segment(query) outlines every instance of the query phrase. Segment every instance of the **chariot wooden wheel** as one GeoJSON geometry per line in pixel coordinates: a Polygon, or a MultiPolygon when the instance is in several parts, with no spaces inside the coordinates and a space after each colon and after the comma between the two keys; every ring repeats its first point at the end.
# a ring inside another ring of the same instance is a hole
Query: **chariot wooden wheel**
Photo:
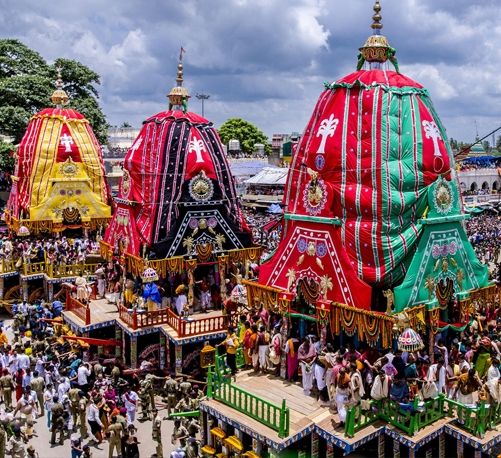
{"type": "Polygon", "coordinates": [[[7,312],[12,315],[12,304],[18,303],[22,301],[22,285],[15,285],[10,288],[5,292],[4,297],[1,303],[7,312]]]}
{"type": "Polygon", "coordinates": [[[44,296],[44,289],[43,287],[39,287],[35,289],[29,294],[28,301],[28,303],[32,304],[34,302],[43,298],[44,296]]]}

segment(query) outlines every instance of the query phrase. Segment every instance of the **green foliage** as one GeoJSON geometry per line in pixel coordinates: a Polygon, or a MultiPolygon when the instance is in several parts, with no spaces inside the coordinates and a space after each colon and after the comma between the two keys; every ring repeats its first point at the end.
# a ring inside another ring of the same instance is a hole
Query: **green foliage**
{"type": "Polygon", "coordinates": [[[485,152],[489,153],[492,149],[490,145],[489,141],[486,140],[482,142],[482,145],[485,151],[485,152]]]}
{"type": "Polygon", "coordinates": [[[98,95],[96,86],[100,84],[100,78],[98,74],[79,62],[66,59],[58,59],[50,66],[38,53],[17,40],[7,39],[0,39],[0,133],[13,137],[15,143],[20,142],[31,116],[43,109],[52,105],[50,97],[55,88],[55,82],[57,75],[57,68],[61,69],[63,88],[70,98],[69,106],[81,112],[90,122],[98,139],[102,143],[106,142],[107,121],[97,101],[98,95]]]}
{"type": "Polygon", "coordinates": [[[8,173],[13,173],[14,171],[15,160],[14,159],[13,154],[16,149],[14,145],[4,142],[0,139],[0,170],[10,172],[8,173]]]}
{"type": "Polygon", "coordinates": [[[259,143],[264,144],[267,155],[271,152],[271,148],[268,143],[268,139],[261,130],[252,124],[240,118],[231,118],[221,125],[221,126],[218,130],[222,143],[227,145],[229,141],[234,139],[239,140],[242,153],[251,154],[255,151],[255,144],[259,143]]]}

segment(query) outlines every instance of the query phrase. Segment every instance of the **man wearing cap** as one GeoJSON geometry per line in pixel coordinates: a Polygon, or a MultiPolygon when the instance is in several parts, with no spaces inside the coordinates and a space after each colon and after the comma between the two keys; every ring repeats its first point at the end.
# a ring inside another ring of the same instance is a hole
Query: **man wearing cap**
{"type": "Polygon", "coordinates": [[[179,385],[180,390],[182,394],[182,395],[186,395],[190,393],[191,391],[192,386],[191,382],[188,381],[188,376],[184,375],[183,374],[183,379],[181,383],[179,385]]]}
{"type": "Polygon", "coordinates": [[[117,418],[117,422],[121,424],[123,428],[123,432],[127,430],[127,421],[126,417],[127,411],[125,407],[121,407],[119,410],[120,413],[116,416],[117,418]]]}
{"type": "Polygon", "coordinates": [[[86,417],[88,401],[87,397],[83,393],[80,393],[80,398],[78,404],[78,412],[80,432],[80,436],[84,439],[88,437],[88,432],[87,428],[86,417]]]}
{"type": "Polygon", "coordinates": [[[142,380],[140,383],[140,389],[138,393],[140,405],[141,405],[141,417],[138,419],[141,421],[149,419],[149,413],[152,406],[150,401],[150,397],[148,391],[148,384],[147,380],[142,380]]]}
{"type": "Polygon", "coordinates": [[[118,423],[116,416],[112,416],[111,420],[111,424],[107,427],[107,433],[109,433],[109,447],[108,458],[113,458],[113,450],[116,449],[117,455],[121,455],[121,440],[123,432],[123,428],[122,424],[118,423]]]}
{"type": "Polygon", "coordinates": [[[9,438],[8,444],[9,454],[14,458],[24,458],[25,456],[24,441],[22,437],[20,427],[16,425],[13,430],[14,434],[9,438]]]}
{"type": "Polygon", "coordinates": [[[175,445],[177,440],[179,440],[179,442],[182,449],[186,446],[186,440],[189,435],[188,431],[184,425],[182,425],[182,423],[180,419],[175,419],[174,424],[174,428],[171,439],[171,444],[175,445]]]}
{"type": "Polygon", "coordinates": [[[76,387],[74,387],[69,390],[67,394],[68,397],[70,402],[70,412],[72,416],[73,428],[76,428],[77,424],[77,423],[79,411],[80,391],[81,392],[80,388],[76,387]]]}
{"type": "Polygon", "coordinates": [[[154,416],[152,424],[152,440],[156,442],[156,451],[155,456],[158,458],[163,458],[163,449],[162,445],[161,432],[162,420],[156,407],[153,407],[152,412],[154,416]]]}
{"type": "Polygon", "coordinates": [[[239,345],[238,339],[234,331],[235,331],[233,325],[228,327],[227,335],[224,341],[218,345],[224,345],[226,349],[226,361],[231,371],[231,375],[235,375],[237,371],[236,362],[236,352],[239,345]]]}
{"type": "Polygon", "coordinates": [[[63,415],[64,413],[64,409],[63,405],[60,401],[59,403],[59,399],[56,395],[53,399],[54,403],[51,409],[52,413],[51,440],[50,443],[55,446],[57,432],[59,431],[59,442],[62,446],[64,442],[64,419],[63,415]]]}
{"type": "Polygon", "coordinates": [[[43,395],[45,384],[43,377],[35,370],[33,373],[33,377],[30,382],[30,386],[32,390],[36,393],[37,400],[39,408],[39,416],[44,416],[44,402],[43,395]]]}
{"type": "Polygon", "coordinates": [[[167,395],[167,408],[168,416],[170,416],[172,410],[175,406],[177,402],[177,395],[179,387],[178,388],[178,383],[174,378],[167,374],[167,378],[164,384],[163,388],[167,395]]]}
{"type": "Polygon", "coordinates": [[[2,387],[4,395],[5,403],[5,408],[8,413],[12,410],[12,391],[15,387],[13,378],[7,369],[4,369],[2,378],[0,376],[0,383],[2,387]]]}

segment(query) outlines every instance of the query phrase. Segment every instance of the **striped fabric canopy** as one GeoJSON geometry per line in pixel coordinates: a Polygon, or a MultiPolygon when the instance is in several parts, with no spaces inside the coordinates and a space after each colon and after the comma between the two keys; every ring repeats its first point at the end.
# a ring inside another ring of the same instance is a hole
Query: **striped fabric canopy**
{"type": "MultiPolygon", "coordinates": [[[[450,180],[453,175],[453,155],[443,127],[434,109],[426,89],[406,76],[387,70],[360,70],[328,85],[319,99],[292,161],[285,192],[286,213],[290,214],[340,218],[342,223],[340,234],[341,241],[358,276],[369,284],[390,285],[402,278],[414,251],[421,228],[419,221],[427,209],[427,188],[441,175],[450,180]]],[[[455,177],[452,185],[457,186],[455,177]]]]}

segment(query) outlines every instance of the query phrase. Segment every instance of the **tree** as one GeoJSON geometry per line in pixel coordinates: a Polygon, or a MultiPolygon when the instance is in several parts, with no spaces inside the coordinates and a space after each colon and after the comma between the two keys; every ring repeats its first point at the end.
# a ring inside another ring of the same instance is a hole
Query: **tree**
{"type": "Polygon", "coordinates": [[[485,151],[485,152],[489,153],[491,151],[491,147],[489,141],[486,140],[482,142],[482,145],[485,151]]]}
{"type": "Polygon", "coordinates": [[[242,151],[247,154],[252,154],[255,149],[255,144],[259,143],[264,144],[267,155],[271,152],[271,148],[268,143],[268,139],[261,130],[252,124],[240,118],[231,118],[221,125],[221,126],[218,130],[222,143],[227,145],[229,141],[234,139],[239,140],[242,151]]]}
{"type": "Polygon", "coordinates": [[[106,139],[107,124],[106,119],[98,103],[98,94],[96,86],[100,84],[100,78],[98,74],[79,62],[66,59],[56,59],[53,65],[49,65],[38,53],[17,40],[9,39],[0,39],[0,133],[14,137],[14,143],[19,143],[24,133],[31,116],[42,109],[51,106],[50,97],[55,88],[55,81],[57,77],[57,68],[61,69],[63,88],[70,97],[69,107],[81,112],[90,122],[99,141],[104,143],[106,139]]]}
{"type": "Polygon", "coordinates": [[[14,152],[16,148],[13,144],[7,143],[1,140],[0,141],[0,171],[4,171],[12,174],[14,171],[15,160],[14,159],[14,152]]]}

